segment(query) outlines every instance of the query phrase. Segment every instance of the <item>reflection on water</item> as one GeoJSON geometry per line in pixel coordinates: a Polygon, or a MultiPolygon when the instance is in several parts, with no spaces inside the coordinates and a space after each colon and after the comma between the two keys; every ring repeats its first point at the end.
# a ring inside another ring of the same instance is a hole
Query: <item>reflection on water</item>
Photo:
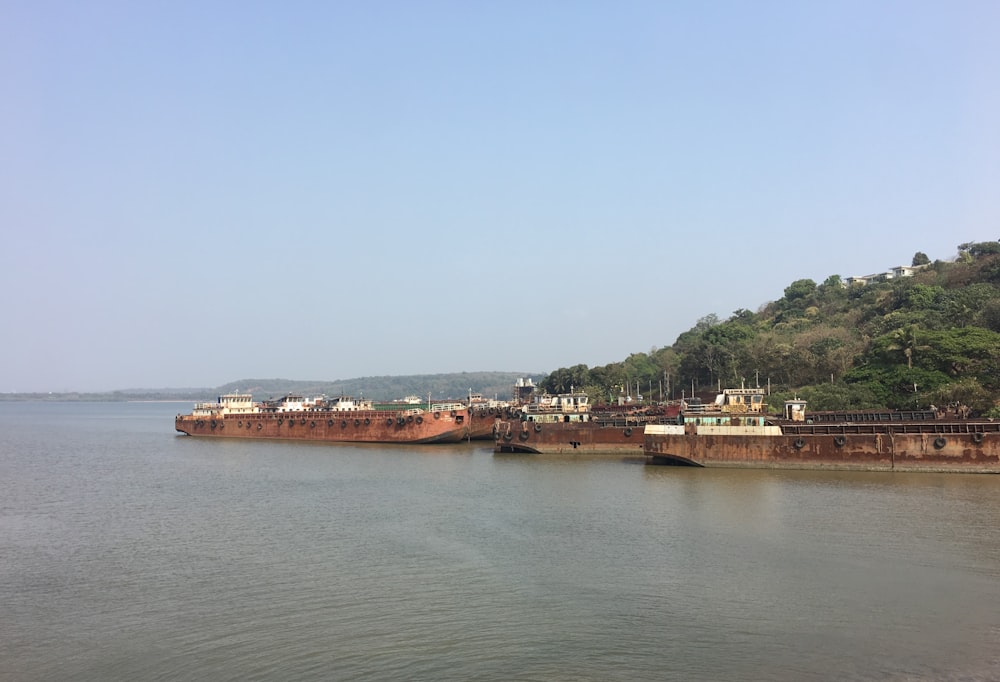
{"type": "Polygon", "coordinates": [[[0,570],[1,679],[164,679],[795,680],[983,680],[1000,678],[1000,476],[647,468],[636,460],[512,455],[496,457],[483,445],[397,447],[205,440],[173,434],[173,414],[189,405],[137,404],[0,404],[0,570]]]}

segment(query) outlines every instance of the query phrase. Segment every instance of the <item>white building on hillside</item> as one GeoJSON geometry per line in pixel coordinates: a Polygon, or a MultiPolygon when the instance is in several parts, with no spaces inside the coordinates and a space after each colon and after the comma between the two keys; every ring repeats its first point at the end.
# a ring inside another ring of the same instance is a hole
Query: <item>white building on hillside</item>
{"type": "Polygon", "coordinates": [[[842,284],[845,288],[857,285],[861,286],[876,282],[880,282],[903,277],[911,277],[918,271],[928,266],[926,265],[908,266],[896,266],[885,272],[861,276],[855,276],[847,277],[842,280],[842,284]]]}

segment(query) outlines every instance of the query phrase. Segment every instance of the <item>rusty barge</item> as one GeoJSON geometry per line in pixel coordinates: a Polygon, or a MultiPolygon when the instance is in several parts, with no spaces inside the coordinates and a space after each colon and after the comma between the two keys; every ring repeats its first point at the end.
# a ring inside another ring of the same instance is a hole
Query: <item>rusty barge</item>
{"type": "Polygon", "coordinates": [[[644,428],[643,449],[648,464],[706,467],[721,467],[994,473],[1000,473],[1000,423],[965,419],[940,419],[932,412],[894,413],[847,413],[819,415],[814,419],[807,416],[804,401],[786,401],[782,417],[773,418],[766,415],[764,397],[759,389],[727,389],[710,409],[683,410],[673,424],[650,424],[644,428]]]}
{"type": "Polygon", "coordinates": [[[191,414],[175,416],[175,430],[191,436],[357,443],[413,444],[458,442],[469,437],[471,420],[468,408],[460,403],[428,404],[424,407],[407,405],[394,409],[376,409],[372,401],[349,398],[307,400],[300,396],[288,395],[275,402],[254,402],[250,394],[225,394],[213,402],[196,404],[191,414]]]}
{"type": "Polygon", "coordinates": [[[526,454],[643,456],[643,430],[646,424],[659,422],[669,415],[668,409],[647,407],[640,409],[622,407],[605,410],[592,410],[587,394],[572,392],[567,394],[543,395],[524,405],[517,411],[509,411],[496,418],[493,428],[494,453],[501,454],[521,453],[526,454]]]}

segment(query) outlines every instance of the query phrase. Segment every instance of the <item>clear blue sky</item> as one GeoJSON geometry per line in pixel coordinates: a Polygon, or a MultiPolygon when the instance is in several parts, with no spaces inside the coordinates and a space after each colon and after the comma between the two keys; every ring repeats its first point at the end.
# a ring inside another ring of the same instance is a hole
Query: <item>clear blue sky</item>
{"type": "Polygon", "coordinates": [[[59,2],[9,0],[0,5],[0,296],[3,304],[0,391],[212,386],[246,377],[336,380],[362,376],[493,370],[538,372],[576,364],[601,365],[669,344],[706,314],[759,308],[795,280],[867,274],[909,262],[918,249],[934,259],[952,259],[959,243],[1000,239],[1000,2],[979,2],[639,2],[59,2]]]}

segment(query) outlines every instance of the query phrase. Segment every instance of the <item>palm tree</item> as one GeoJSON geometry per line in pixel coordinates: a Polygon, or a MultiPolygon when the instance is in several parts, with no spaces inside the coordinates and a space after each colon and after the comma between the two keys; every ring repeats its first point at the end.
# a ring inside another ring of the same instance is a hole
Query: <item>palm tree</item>
{"type": "Polygon", "coordinates": [[[912,369],[913,358],[916,351],[920,351],[929,350],[929,346],[919,344],[917,339],[918,325],[913,324],[894,330],[889,336],[890,340],[886,347],[887,351],[901,351],[906,359],[908,369],[912,369]]]}

